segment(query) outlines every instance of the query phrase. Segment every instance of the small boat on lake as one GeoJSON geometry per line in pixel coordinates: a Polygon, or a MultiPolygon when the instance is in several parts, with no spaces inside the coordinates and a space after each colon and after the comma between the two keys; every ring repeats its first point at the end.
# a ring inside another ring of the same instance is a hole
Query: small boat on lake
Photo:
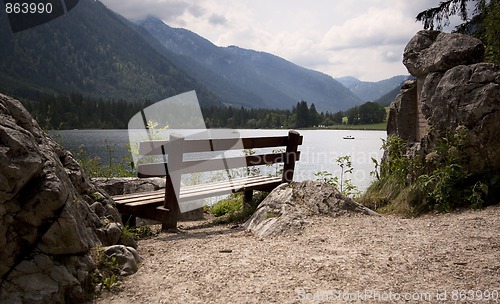
{"type": "Polygon", "coordinates": [[[345,136],[344,135],[343,139],[355,139],[353,136],[349,135],[345,136]]]}

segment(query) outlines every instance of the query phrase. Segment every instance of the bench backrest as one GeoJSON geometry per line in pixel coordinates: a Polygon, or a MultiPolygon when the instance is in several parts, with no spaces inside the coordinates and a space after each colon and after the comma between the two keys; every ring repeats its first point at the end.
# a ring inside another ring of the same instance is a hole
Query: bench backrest
{"type": "Polygon", "coordinates": [[[303,137],[297,131],[289,131],[288,136],[253,137],[243,138],[201,139],[187,139],[181,136],[174,134],[170,135],[170,140],[166,141],[148,141],[139,143],[139,152],[140,156],[159,155],[163,156],[163,161],[138,165],[138,177],[155,177],[172,175],[173,172],[182,172],[182,174],[211,171],[224,170],[245,167],[283,163],[283,182],[292,182],[295,163],[300,157],[300,152],[297,147],[302,144],[303,137]],[[253,149],[264,148],[276,148],[278,147],[284,147],[286,152],[261,154],[233,157],[217,157],[209,156],[205,159],[188,160],[184,159],[184,155],[188,153],[197,153],[203,157],[201,152],[223,152],[233,150],[253,149]]]}

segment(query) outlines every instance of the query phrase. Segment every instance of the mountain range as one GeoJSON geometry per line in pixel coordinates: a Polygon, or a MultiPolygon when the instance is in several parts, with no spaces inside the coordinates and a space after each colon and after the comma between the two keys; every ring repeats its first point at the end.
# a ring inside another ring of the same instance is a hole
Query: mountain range
{"type": "Polygon", "coordinates": [[[343,84],[347,88],[353,93],[364,101],[375,101],[382,97],[396,88],[398,90],[403,82],[409,78],[409,76],[398,75],[381,81],[375,82],[365,82],[350,76],[340,78],[336,78],[336,80],[343,84]]]}
{"type": "Polygon", "coordinates": [[[330,76],[322,73],[301,67],[274,55],[268,53],[245,49],[235,46],[219,47],[202,37],[188,30],[172,28],[159,19],[150,16],[136,23],[144,28],[170,51],[176,54],[181,58],[174,62],[185,68],[194,67],[192,61],[215,74],[216,78],[209,74],[198,73],[200,81],[206,83],[221,99],[225,104],[232,104],[236,101],[228,88],[235,89],[247,94],[239,95],[238,101],[243,104],[251,104],[269,108],[290,108],[295,105],[301,100],[314,103],[317,109],[321,111],[331,111],[344,110],[362,102],[359,98],[330,76]],[[230,86],[221,86],[217,83],[221,77],[225,83],[229,82],[230,86]]]}
{"type": "Polygon", "coordinates": [[[235,46],[219,47],[202,37],[186,29],[172,28],[157,18],[151,17],[133,23],[110,10],[99,1],[80,0],[78,5],[69,13],[53,21],[23,32],[12,34],[4,10],[0,12],[0,91],[21,97],[33,99],[41,98],[43,92],[56,93],[71,93],[76,92],[104,99],[121,99],[125,101],[158,100],[191,90],[196,90],[201,104],[207,106],[224,104],[240,107],[289,109],[302,100],[315,104],[317,110],[333,112],[350,108],[367,100],[374,100],[398,86],[398,78],[376,83],[366,83],[353,78],[335,79],[325,74],[301,67],[272,54],[245,49],[235,46]]]}

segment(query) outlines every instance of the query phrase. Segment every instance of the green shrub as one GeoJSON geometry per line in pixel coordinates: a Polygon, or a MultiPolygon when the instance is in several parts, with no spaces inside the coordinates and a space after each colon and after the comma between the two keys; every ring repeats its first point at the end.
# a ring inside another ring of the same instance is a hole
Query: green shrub
{"type": "Polygon", "coordinates": [[[464,127],[460,126],[437,141],[435,147],[426,155],[415,155],[411,157],[406,155],[406,142],[396,136],[390,136],[384,143],[385,157],[380,165],[376,163],[376,169],[380,169],[380,174],[376,180],[359,200],[363,204],[380,212],[396,212],[414,216],[431,211],[442,212],[447,212],[457,208],[481,208],[497,197],[499,193],[492,193],[491,189],[497,189],[500,178],[486,167],[479,170],[470,164],[471,157],[476,157],[478,152],[471,149],[471,140],[469,130],[464,127]]]}
{"type": "Polygon", "coordinates": [[[268,192],[259,191],[255,191],[251,202],[243,203],[243,193],[236,193],[229,196],[229,198],[220,201],[214,205],[209,209],[211,214],[217,217],[214,222],[214,224],[234,223],[238,223],[245,222],[255,211],[258,206],[267,196],[268,192]]]}
{"type": "Polygon", "coordinates": [[[230,197],[222,200],[218,202],[210,208],[210,213],[215,216],[218,217],[234,213],[242,210],[243,204],[243,197],[240,192],[237,194],[231,195],[230,197]]]}

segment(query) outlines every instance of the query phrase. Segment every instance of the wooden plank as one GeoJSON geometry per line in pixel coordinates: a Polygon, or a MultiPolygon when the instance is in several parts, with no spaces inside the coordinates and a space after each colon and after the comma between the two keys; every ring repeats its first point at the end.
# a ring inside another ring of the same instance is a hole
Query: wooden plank
{"type": "Polygon", "coordinates": [[[155,198],[153,199],[143,200],[132,202],[127,203],[122,205],[123,206],[131,207],[135,207],[149,205],[162,205],[164,201],[164,200],[163,196],[162,198],[155,198]]]}
{"type": "Polygon", "coordinates": [[[188,193],[181,193],[180,201],[187,201],[215,196],[220,195],[229,194],[241,191],[245,189],[253,189],[256,187],[260,187],[267,186],[271,184],[275,185],[279,185],[281,182],[281,177],[270,177],[260,180],[254,181],[250,181],[246,183],[228,184],[227,187],[210,188],[200,191],[188,193]]]}
{"type": "Polygon", "coordinates": [[[129,199],[120,201],[118,204],[119,205],[128,205],[133,204],[139,202],[159,202],[157,201],[163,202],[164,200],[164,194],[160,196],[148,196],[144,197],[134,198],[129,199]]]}
{"type": "Polygon", "coordinates": [[[159,206],[161,206],[161,204],[147,204],[149,205],[145,205],[134,207],[132,207],[125,205],[124,213],[132,214],[136,216],[137,217],[154,220],[161,221],[163,217],[163,215],[158,213],[156,209],[159,206]]]}
{"type": "Polygon", "coordinates": [[[190,186],[181,188],[181,196],[204,191],[207,190],[211,190],[229,188],[234,188],[241,187],[246,184],[255,183],[262,181],[268,180],[270,178],[265,176],[259,176],[255,177],[247,177],[235,180],[229,180],[221,181],[213,183],[207,183],[194,186],[190,186]]]}
{"type": "MultiPolygon", "coordinates": [[[[281,177],[257,176],[249,176],[230,180],[193,186],[182,187],[179,201],[183,202],[215,196],[229,194],[245,190],[270,190],[281,184],[281,177]]],[[[117,208],[121,214],[131,214],[140,217],[159,220],[163,219],[166,214],[160,215],[154,213],[158,213],[157,207],[163,207],[164,195],[158,195],[159,190],[154,192],[144,192],[142,196],[138,195],[130,195],[133,197],[127,200],[125,195],[121,195],[122,201],[117,204],[117,208]]]]}
{"type": "MultiPolygon", "coordinates": [[[[300,160],[300,151],[295,151],[297,152],[268,154],[262,155],[256,155],[237,157],[220,158],[216,159],[183,161],[182,164],[182,174],[186,174],[231,169],[262,165],[269,165],[277,163],[284,163],[287,157],[291,158],[293,155],[295,160],[300,160]]],[[[152,163],[150,164],[143,164],[138,166],[138,176],[142,178],[147,177],[160,177],[165,176],[165,168],[167,164],[161,163],[152,163]]]]}
{"type": "Polygon", "coordinates": [[[164,163],[149,163],[145,164],[139,164],[137,168],[138,174],[137,174],[139,178],[158,177],[163,177],[167,175],[168,173],[168,164],[164,163]]]}
{"type": "MultiPolygon", "coordinates": [[[[268,148],[274,147],[287,146],[288,142],[288,136],[276,136],[274,137],[258,137],[214,139],[185,139],[184,146],[184,153],[220,151],[236,150],[247,149],[268,148]]],[[[160,141],[147,141],[139,143],[139,155],[162,155],[163,153],[160,146],[167,145],[169,141],[162,140],[160,141]]],[[[302,135],[298,140],[298,144],[302,145],[302,135]]],[[[168,147],[166,151],[168,155],[168,147]]]]}
{"type": "Polygon", "coordinates": [[[164,190],[159,190],[161,191],[147,192],[142,192],[131,194],[118,196],[114,196],[112,197],[115,202],[121,204],[126,203],[131,200],[144,199],[160,197],[164,197],[164,190]]]}

